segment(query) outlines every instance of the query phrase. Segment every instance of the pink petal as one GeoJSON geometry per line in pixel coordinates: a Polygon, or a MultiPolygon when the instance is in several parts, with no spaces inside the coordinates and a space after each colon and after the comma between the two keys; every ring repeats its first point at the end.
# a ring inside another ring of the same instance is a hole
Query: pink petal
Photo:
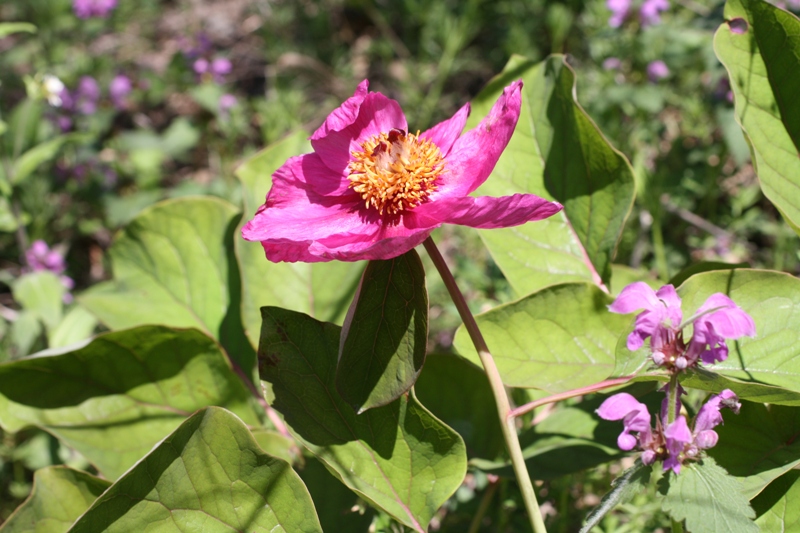
{"type": "Polygon", "coordinates": [[[440,123],[420,135],[420,139],[430,139],[440,150],[442,156],[446,157],[463,130],[470,112],[470,105],[468,102],[451,118],[440,123]]]}
{"type": "Polygon", "coordinates": [[[344,174],[351,159],[351,152],[363,150],[361,144],[369,138],[382,133],[387,133],[393,129],[407,130],[407,121],[398,103],[380,93],[368,93],[361,104],[357,116],[353,122],[339,131],[328,131],[323,135],[311,138],[311,143],[314,150],[328,167],[335,172],[344,174]]]}
{"type": "Polygon", "coordinates": [[[698,314],[708,310],[721,307],[721,309],[702,317],[698,320],[713,325],[714,332],[720,336],[727,339],[735,339],[746,335],[752,337],[756,333],[754,321],[748,314],[739,307],[728,297],[721,293],[714,293],[706,301],[698,310],[698,314]]]}
{"type": "Polygon", "coordinates": [[[521,93],[522,81],[518,80],[506,87],[488,114],[478,126],[462,135],[458,138],[446,159],[446,170],[438,190],[431,196],[432,200],[442,197],[451,197],[466,196],[480,186],[490,175],[513,133],[519,117],[521,106],[521,93]]]}
{"type": "Polygon", "coordinates": [[[347,190],[346,181],[329,170],[314,153],[291,158],[273,174],[273,184],[265,204],[259,209],[254,218],[243,227],[242,234],[246,240],[276,243],[287,240],[303,243],[336,234],[349,232],[364,225],[364,218],[359,211],[361,199],[358,194],[347,190]]]}
{"type": "Polygon", "coordinates": [[[562,208],[561,204],[554,202],[550,202],[532,194],[515,194],[511,196],[497,197],[471,197],[441,198],[419,206],[413,210],[417,216],[433,224],[449,223],[484,229],[501,228],[519,225],[530,221],[541,220],[559,212],[562,208]]]}
{"type": "MultiPolygon", "coordinates": [[[[656,292],[656,296],[663,301],[665,305],[669,308],[675,308],[680,309],[681,305],[681,300],[676,291],[673,285],[669,284],[662,287],[656,292]]],[[[675,324],[676,326],[679,324],[675,324]]]]}
{"type": "Polygon", "coordinates": [[[322,257],[326,260],[354,261],[363,260],[381,260],[390,259],[403,254],[419,245],[429,236],[432,229],[418,230],[411,233],[384,225],[375,225],[371,227],[361,227],[362,233],[355,232],[346,234],[338,234],[314,243],[310,246],[309,251],[316,256],[322,257]],[[369,233],[370,228],[375,232],[369,233]]]}
{"type": "Polygon", "coordinates": [[[657,310],[664,305],[659,300],[654,290],[643,282],[634,282],[623,289],[612,304],[608,308],[612,313],[627,314],[641,309],[652,310],[657,310]]]}
{"type": "Polygon", "coordinates": [[[314,133],[310,138],[312,141],[324,138],[330,133],[341,131],[356,120],[361,105],[368,93],[368,80],[363,80],[357,87],[353,96],[349,98],[344,102],[327,117],[325,121],[314,133]]]}
{"type": "Polygon", "coordinates": [[[627,393],[618,393],[606,399],[596,411],[599,416],[606,420],[621,420],[630,413],[634,411],[646,410],[646,406],[637,400],[631,395],[627,393]]]}

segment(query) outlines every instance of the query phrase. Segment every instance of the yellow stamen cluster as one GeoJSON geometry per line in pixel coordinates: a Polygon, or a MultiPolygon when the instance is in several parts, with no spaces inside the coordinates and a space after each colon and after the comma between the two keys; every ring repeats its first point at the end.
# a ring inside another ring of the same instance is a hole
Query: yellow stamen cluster
{"type": "Polygon", "coordinates": [[[419,132],[411,134],[398,129],[394,129],[389,132],[373,136],[361,144],[362,151],[352,152],[353,160],[348,164],[350,188],[359,193],[364,200],[367,208],[374,207],[381,214],[393,215],[421,204],[436,187],[435,181],[444,170],[443,158],[437,146],[427,139],[419,139],[419,132]]]}

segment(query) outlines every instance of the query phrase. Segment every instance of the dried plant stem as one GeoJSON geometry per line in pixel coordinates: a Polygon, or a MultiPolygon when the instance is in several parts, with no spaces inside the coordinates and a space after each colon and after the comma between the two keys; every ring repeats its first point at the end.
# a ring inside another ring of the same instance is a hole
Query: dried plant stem
{"type": "Polygon", "coordinates": [[[497,407],[503,435],[508,449],[512,464],[529,516],[534,533],[547,533],[538,504],[532,482],[525,463],[518,437],[514,418],[511,414],[511,408],[507,393],[500,376],[498,369],[473,316],[453,276],[430,236],[424,242],[424,246],[434,264],[439,272],[477,351],[486,373],[497,407]]]}

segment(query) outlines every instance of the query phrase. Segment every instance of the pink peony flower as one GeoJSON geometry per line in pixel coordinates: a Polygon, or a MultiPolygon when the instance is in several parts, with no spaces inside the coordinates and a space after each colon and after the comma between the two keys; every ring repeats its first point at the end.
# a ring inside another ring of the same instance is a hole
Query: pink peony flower
{"type": "Polygon", "coordinates": [[[461,135],[470,110],[468,103],[451,118],[422,133],[411,133],[399,104],[380,93],[369,92],[366,79],[356,89],[355,94],[330,114],[324,123],[310,138],[314,152],[291,158],[273,174],[273,183],[265,203],[242,230],[244,239],[261,242],[270,261],[315,262],[335,260],[346,261],[388,259],[402,254],[423,242],[434,229],[446,222],[480,228],[502,228],[549,217],[562,209],[561,205],[527,193],[497,198],[468,196],[488,178],[514,130],[520,113],[522,81],[514,82],[505,89],[486,118],[475,128],[461,135]]]}

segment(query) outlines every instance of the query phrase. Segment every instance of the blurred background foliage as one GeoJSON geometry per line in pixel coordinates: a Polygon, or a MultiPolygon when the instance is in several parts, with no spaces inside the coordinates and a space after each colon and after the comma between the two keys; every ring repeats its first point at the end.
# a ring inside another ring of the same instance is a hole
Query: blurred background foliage
{"type": "MultiPolygon", "coordinates": [[[[0,154],[7,183],[0,202],[0,360],[14,359],[54,345],[62,313],[91,333],[96,324],[71,303],[70,293],[111,277],[105,253],[115,232],[144,208],[164,198],[193,194],[216,195],[240,205],[242,195],[233,173],[240,161],[299,128],[312,131],[361,81],[399,101],[413,129],[425,129],[447,117],[476,95],[515,53],[538,61],[553,53],[564,53],[578,74],[577,99],[609,139],[635,165],[638,196],[614,262],[647,271],[664,281],[697,261],[722,261],[800,273],[797,237],[762,194],[749,161],[749,149],[735,120],[727,75],[712,50],[712,35],[722,21],[722,2],[707,0],[664,0],[654,19],[644,18],[642,3],[586,0],[121,0],[103,16],[78,17],[80,0],[5,0],[0,7],[0,22],[30,22],[38,31],[0,36],[0,132],[0,154]],[[64,282],[63,303],[40,302],[15,281],[32,270],[51,270],[64,282]],[[13,184],[12,168],[18,155],[45,142],[56,142],[25,179],[13,184]],[[69,101],[57,104],[33,97],[48,75],[62,80],[69,101]],[[32,252],[35,240],[47,244],[38,256],[32,252]],[[56,306],[59,320],[50,325],[46,319],[56,306]]],[[[0,521],[30,492],[31,471],[48,464],[88,465],[44,432],[32,431],[3,436],[0,453],[0,521]]],[[[453,264],[475,311],[485,310],[514,296],[473,231],[449,226],[440,230],[436,239],[453,264]]],[[[524,516],[515,489],[477,473],[459,490],[438,519],[463,532],[488,493],[494,500],[485,531],[515,531],[524,516]]],[[[611,468],[561,478],[541,487],[552,512],[561,508],[552,531],[571,531],[611,480],[611,468]]],[[[430,276],[432,349],[448,351],[459,319],[436,276],[430,276]]],[[[651,531],[657,527],[645,500],[607,518],[606,531],[651,531]]],[[[377,519],[377,530],[396,528],[377,519]]]]}

